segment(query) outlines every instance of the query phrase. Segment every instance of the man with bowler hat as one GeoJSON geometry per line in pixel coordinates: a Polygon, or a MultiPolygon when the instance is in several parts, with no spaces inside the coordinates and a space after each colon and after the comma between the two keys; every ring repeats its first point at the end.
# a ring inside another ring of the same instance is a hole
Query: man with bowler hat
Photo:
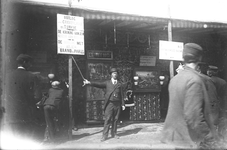
{"type": "Polygon", "coordinates": [[[118,72],[116,68],[111,68],[110,72],[111,76],[111,79],[103,82],[91,82],[85,79],[84,82],[85,85],[89,84],[89,85],[100,88],[104,88],[106,89],[104,106],[104,110],[105,120],[104,124],[103,135],[101,141],[103,141],[107,140],[110,126],[111,126],[111,137],[114,138],[119,138],[119,136],[117,136],[117,123],[121,109],[122,106],[122,110],[125,110],[125,104],[123,98],[123,91],[122,93],[123,85],[117,80],[118,74],[118,72]]]}
{"type": "Polygon", "coordinates": [[[10,131],[14,133],[14,135],[26,136],[30,136],[33,132],[34,128],[34,122],[35,118],[34,113],[33,115],[36,105],[35,107],[34,90],[34,86],[36,79],[35,75],[34,75],[28,71],[29,69],[32,65],[32,57],[26,54],[20,54],[16,59],[18,66],[16,70],[11,71],[7,73],[6,86],[5,91],[6,89],[6,96],[4,100],[5,106],[5,112],[3,124],[3,128],[10,131]]]}
{"type": "Polygon", "coordinates": [[[174,146],[178,146],[182,148],[196,148],[201,147],[201,143],[203,143],[207,139],[214,136],[211,130],[212,124],[209,115],[211,112],[210,105],[206,88],[204,81],[197,70],[198,64],[201,60],[203,51],[202,47],[197,44],[193,43],[188,43],[184,45],[183,53],[184,65],[184,69],[180,71],[177,75],[172,78],[169,85],[169,105],[166,119],[164,125],[162,133],[162,137],[161,141],[164,143],[173,144],[174,146]]]}

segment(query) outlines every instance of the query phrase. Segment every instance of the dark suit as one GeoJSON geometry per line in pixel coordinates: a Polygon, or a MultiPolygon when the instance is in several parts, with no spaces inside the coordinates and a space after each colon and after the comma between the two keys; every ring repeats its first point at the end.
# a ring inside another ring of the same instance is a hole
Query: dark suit
{"type": "Polygon", "coordinates": [[[50,140],[54,140],[55,134],[55,129],[54,124],[55,126],[54,119],[56,117],[56,113],[58,113],[62,100],[63,102],[64,94],[64,90],[60,88],[50,88],[48,93],[48,97],[44,104],[44,113],[47,126],[47,129],[49,134],[49,138],[50,140]]]}
{"type": "Polygon", "coordinates": [[[218,121],[219,113],[219,103],[217,91],[214,83],[209,76],[203,74],[199,74],[202,78],[205,84],[208,96],[210,102],[211,110],[211,114],[209,114],[212,124],[217,125],[218,121]]]}
{"type": "Polygon", "coordinates": [[[220,112],[222,117],[225,113],[224,113],[227,109],[227,93],[226,95],[227,91],[227,82],[224,80],[218,77],[214,76],[212,76],[211,79],[214,83],[215,86],[217,90],[218,97],[220,104],[221,111],[220,112]]]}
{"type": "Polygon", "coordinates": [[[91,86],[94,86],[100,88],[106,88],[105,98],[104,107],[105,122],[104,123],[103,137],[106,138],[108,137],[108,134],[110,126],[112,123],[111,134],[113,138],[116,134],[117,130],[117,123],[119,116],[121,108],[121,106],[124,106],[125,104],[123,99],[122,84],[118,82],[114,85],[111,80],[109,80],[101,83],[99,82],[91,82],[91,86]]]}
{"type": "Polygon", "coordinates": [[[210,123],[209,117],[207,117],[211,112],[210,105],[206,88],[203,80],[197,71],[187,67],[171,79],[169,86],[169,104],[167,116],[164,125],[162,133],[163,135],[161,141],[167,143],[171,143],[175,145],[179,145],[187,147],[197,147],[205,138],[211,131],[209,127],[210,123]]]}
{"type": "Polygon", "coordinates": [[[227,114],[226,116],[227,108],[227,85],[226,81],[218,77],[214,76],[212,76],[211,79],[214,83],[216,87],[217,91],[220,108],[219,111],[219,115],[218,130],[220,135],[226,139],[227,131],[226,133],[227,129],[226,125],[227,121],[227,114]]]}
{"type": "Polygon", "coordinates": [[[23,69],[17,69],[13,71],[8,73],[6,78],[6,99],[5,103],[6,111],[4,118],[4,123],[7,127],[11,127],[11,128],[14,132],[18,132],[21,134],[26,134],[26,133],[31,131],[32,129],[32,125],[31,125],[34,120],[35,117],[33,113],[35,108],[34,94],[34,90],[35,76],[29,72],[23,69]]]}

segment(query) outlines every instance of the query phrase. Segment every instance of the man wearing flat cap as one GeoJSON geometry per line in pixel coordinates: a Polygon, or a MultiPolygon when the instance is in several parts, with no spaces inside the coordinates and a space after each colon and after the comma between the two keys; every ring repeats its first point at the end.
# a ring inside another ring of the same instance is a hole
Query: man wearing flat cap
{"type": "Polygon", "coordinates": [[[27,70],[31,67],[32,57],[26,54],[20,54],[16,59],[18,65],[17,69],[7,73],[6,86],[5,112],[6,112],[4,117],[5,119],[3,123],[5,128],[3,129],[9,130],[15,134],[16,135],[22,135],[26,136],[30,135],[33,131],[33,124],[34,120],[33,111],[35,109],[34,92],[35,76],[27,70]]]}
{"type": "Polygon", "coordinates": [[[211,121],[208,114],[210,114],[210,105],[206,88],[204,81],[197,70],[198,65],[202,58],[203,48],[197,44],[193,43],[188,43],[184,45],[183,53],[184,65],[184,69],[182,70],[175,76],[170,80],[169,89],[169,105],[167,114],[163,129],[162,134],[161,142],[184,148],[196,148],[201,147],[201,145],[208,137],[213,136],[212,129],[213,129],[211,121]]]}
{"type": "Polygon", "coordinates": [[[119,138],[119,136],[117,136],[117,123],[121,109],[122,106],[122,110],[125,110],[125,104],[123,98],[123,94],[122,90],[123,86],[117,79],[118,75],[118,72],[116,68],[111,68],[110,72],[111,76],[111,79],[107,81],[103,82],[94,82],[86,80],[84,80],[84,85],[88,84],[92,86],[100,88],[104,88],[106,89],[104,106],[104,110],[105,120],[104,124],[103,135],[101,141],[103,141],[107,140],[110,126],[112,126],[111,129],[111,137],[114,138],[119,138]]]}
{"type": "Polygon", "coordinates": [[[208,69],[207,73],[211,78],[216,88],[218,96],[219,106],[219,120],[218,129],[221,136],[226,137],[227,131],[226,133],[227,126],[226,124],[227,120],[227,82],[223,79],[218,76],[218,74],[219,70],[217,66],[209,65],[209,69],[208,69]]]}

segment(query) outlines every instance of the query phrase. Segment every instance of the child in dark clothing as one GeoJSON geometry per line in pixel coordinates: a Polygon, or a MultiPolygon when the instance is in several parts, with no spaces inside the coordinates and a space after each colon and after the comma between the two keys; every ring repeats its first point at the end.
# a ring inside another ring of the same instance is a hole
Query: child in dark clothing
{"type": "Polygon", "coordinates": [[[45,102],[44,105],[44,113],[47,127],[48,137],[49,137],[48,142],[53,142],[55,139],[55,131],[56,133],[55,126],[55,119],[57,118],[56,113],[57,115],[60,108],[61,102],[63,101],[65,94],[64,95],[64,90],[59,87],[60,83],[59,81],[53,81],[51,84],[52,87],[49,89],[48,93],[48,97],[45,102]]]}

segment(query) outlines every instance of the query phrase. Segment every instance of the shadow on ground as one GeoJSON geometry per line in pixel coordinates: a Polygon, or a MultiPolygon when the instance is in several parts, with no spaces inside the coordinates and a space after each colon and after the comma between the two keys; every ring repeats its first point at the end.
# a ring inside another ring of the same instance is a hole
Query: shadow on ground
{"type": "Polygon", "coordinates": [[[134,129],[126,130],[118,134],[120,136],[125,136],[133,134],[137,134],[142,128],[136,128],[134,129]]]}

